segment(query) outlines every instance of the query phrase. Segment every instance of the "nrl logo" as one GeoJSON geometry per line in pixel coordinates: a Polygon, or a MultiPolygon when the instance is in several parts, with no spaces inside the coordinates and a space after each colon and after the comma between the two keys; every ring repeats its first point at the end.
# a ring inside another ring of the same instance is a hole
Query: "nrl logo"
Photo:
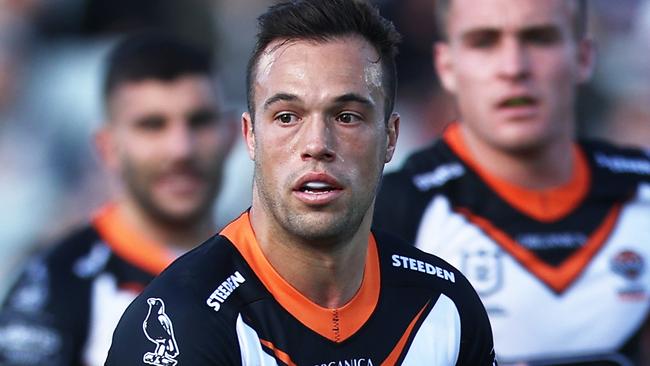
{"type": "Polygon", "coordinates": [[[165,304],[160,298],[149,298],[147,301],[149,308],[148,313],[142,325],[144,333],[148,339],[156,345],[154,352],[147,352],[143,357],[143,362],[150,365],[159,366],[175,366],[178,361],[174,359],[180,354],[177,345],[174,334],[171,320],[165,312],[165,304]]]}

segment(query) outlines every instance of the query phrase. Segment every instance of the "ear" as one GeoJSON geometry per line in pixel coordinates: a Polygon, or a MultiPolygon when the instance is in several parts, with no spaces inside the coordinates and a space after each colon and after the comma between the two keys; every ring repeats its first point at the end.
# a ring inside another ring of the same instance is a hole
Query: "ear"
{"type": "Polygon", "coordinates": [[[94,134],[93,138],[95,147],[102,162],[108,169],[115,171],[119,165],[119,160],[117,151],[117,147],[115,144],[114,129],[110,126],[110,122],[104,122],[99,130],[94,134]]]}
{"type": "Polygon", "coordinates": [[[399,133],[400,117],[398,113],[392,113],[388,121],[387,128],[387,148],[385,158],[385,164],[391,161],[394,154],[398,138],[399,133]]]}
{"type": "Polygon", "coordinates": [[[578,42],[577,48],[578,66],[578,83],[584,83],[590,80],[592,76],[595,64],[595,43],[592,39],[588,38],[584,38],[578,42]]]}
{"type": "Polygon", "coordinates": [[[254,129],[253,122],[249,113],[250,112],[244,112],[242,115],[241,124],[242,134],[245,140],[247,151],[248,149],[249,158],[254,161],[255,157],[255,142],[254,129]]]}
{"type": "Polygon", "coordinates": [[[456,82],[453,70],[453,64],[451,54],[451,46],[446,42],[436,42],[433,47],[433,52],[434,64],[436,71],[443,86],[448,92],[454,94],[456,90],[456,82]]]}

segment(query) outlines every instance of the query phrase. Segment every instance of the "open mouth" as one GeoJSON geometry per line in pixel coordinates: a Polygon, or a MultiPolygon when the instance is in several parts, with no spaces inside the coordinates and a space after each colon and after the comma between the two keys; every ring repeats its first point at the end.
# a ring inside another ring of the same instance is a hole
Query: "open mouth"
{"type": "Polygon", "coordinates": [[[520,107],[528,106],[532,106],[537,104],[537,102],[534,98],[526,96],[522,96],[520,97],[508,98],[499,104],[499,107],[503,108],[520,107]]]}
{"type": "Polygon", "coordinates": [[[325,194],[332,191],[339,190],[341,189],[328,183],[319,181],[310,181],[300,186],[298,190],[302,192],[313,194],[325,194]]]}

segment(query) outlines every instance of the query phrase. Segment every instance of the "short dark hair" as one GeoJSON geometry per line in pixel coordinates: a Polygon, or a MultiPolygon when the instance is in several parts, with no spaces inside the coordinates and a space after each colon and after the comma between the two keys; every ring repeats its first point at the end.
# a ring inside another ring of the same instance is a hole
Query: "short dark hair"
{"type": "Polygon", "coordinates": [[[168,34],[155,32],[147,32],[125,36],[113,49],[107,58],[106,73],[103,88],[104,101],[107,101],[111,94],[119,84],[127,82],[135,82],[150,79],[170,81],[187,74],[211,75],[213,67],[211,53],[207,50],[168,34]]]}
{"type": "MultiPolygon", "coordinates": [[[[587,0],[576,0],[576,4],[577,8],[574,15],[574,35],[576,39],[581,39],[585,37],[587,32],[588,13],[587,6],[587,0]]],[[[435,8],[435,18],[440,38],[443,40],[448,40],[447,27],[447,19],[451,2],[454,0],[434,0],[435,8]]]]}
{"type": "Polygon", "coordinates": [[[326,42],[339,37],[354,35],[359,35],[373,46],[379,55],[379,62],[381,62],[386,95],[386,120],[393,111],[397,82],[395,58],[401,37],[391,22],[381,16],[376,8],[365,2],[350,0],[294,0],[271,6],[269,10],[258,18],[259,31],[256,44],[248,63],[246,76],[248,108],[253,119],[254,111],[254,83],[257,65],[261,56],[269,44],[277,40],[307,40],[319,42],[326,42]]]}

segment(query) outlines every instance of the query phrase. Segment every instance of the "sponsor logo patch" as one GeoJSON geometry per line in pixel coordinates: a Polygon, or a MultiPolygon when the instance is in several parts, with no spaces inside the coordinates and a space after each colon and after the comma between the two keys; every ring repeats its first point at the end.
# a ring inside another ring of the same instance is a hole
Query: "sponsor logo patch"
{"type": "Polygon", "coordinates": [[[367,358],[356,358],[355,359],[343,360],[326,362],[324,363],[320,363],[313,366],[372,366],[374,365],[371,359],[367,358]]]}
{"type": "Polygon", "coordinates": [[[158,298],[148,298],[147,303],[149,307],[148,313],[142,325],[144,333],[149,340],[156,345],[155,351],[145,353],[143,357],[143,362],[150,365],[159,366],[172,366],[176,365],[178,361],[174,359],[180,354],[174,334],[173,327],[171,320],[165,311],[165,305],[162,299],[158,298]]]}
{"type": "Polygon", "coordinates": [[[43,309],[49,298],[49,274],[47,266],[39,258],[28,265],[22,278],[21,278],[16,290],[8,301],[9,306],[22,312],[28,313],[32,312],[37,313],[43,309]]]}
{"type": "Polygon", "coordinates": [[[607,168],[613,172],[618,173],[633,173],[641,175],[650,175],[650,161],[643,159],[628,158],[628,157],[613,155],[608,155],[601,153],[595,154],[595,159],[598,165],[607,168]]]}
{"type": "Polygon", "coordinates": [[[89,253],[77,260],[73,266],[73,270],[78,277],[83,278],[89,278],[96,275],[104,268],[110,257],[111,253],[110,248],[101,242],[97,242],[92,248],[89,253]]]}
{"type": "Polygon", "coordinates": [[[455,273],[442,268],[423,261],[408,257],[395,254],[391,256],[392,260],[392,265],[395,267],[399,267],[432,275],[445,280],[455,283],[455,273]]]}
{"type": "Polygon", "coordinates": [[[232,294],[234,290],[238,288],[238,287],[247,280],[240,273],[238,270],[222,282],[213,292],[206,301],[207,305],[214,309],[215,313],[219,311],[222,303],[232,294]]]}
{"type": "Polygon", "coordinates": [[[432,188],[441,186],[450,180],[460,177],[466,172],[460,163],[449,163],[441,166],[430,172],[420,174],[413,177],[413,182],[420,191],[426,191],[432,188]]]}
{"type": "Polygon", "coordinates": [[[63,343],[60,335],[55,329],[38,325],[19,323],[21,324],[11,324],[0,327],[0,354],[5,357],[4,361],[13,364],[49,364],[56,361],[56,357],[60,353],[63,343]]]}

